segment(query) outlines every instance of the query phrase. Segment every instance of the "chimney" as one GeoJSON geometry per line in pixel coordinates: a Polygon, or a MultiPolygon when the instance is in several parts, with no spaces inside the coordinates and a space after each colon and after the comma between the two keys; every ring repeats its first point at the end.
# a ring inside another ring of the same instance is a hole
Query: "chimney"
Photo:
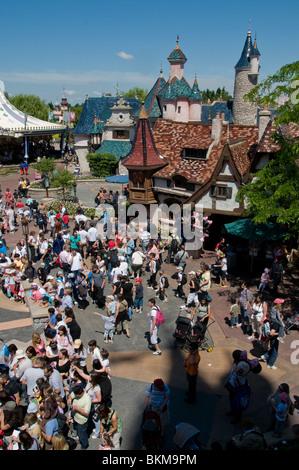
{"type": "Polygon", "coordinates": [[[223,124],[222,123],[219,112],[215,115],[217,116],[212,120],[212,126],[211,137],[214,142],[214,146],[218,146],[219,141],[221,136],[223,124]]]}
{"type": "Polygon", "coordinates": [[[268,107],[266,103],[264,106],[264,109],[259,112],[259,124],[258,128],[259,132],[259,137],[258,135],[259,141],[260,141],[269,123],[271,117],[271,113],[268,109],[268,107]]]}

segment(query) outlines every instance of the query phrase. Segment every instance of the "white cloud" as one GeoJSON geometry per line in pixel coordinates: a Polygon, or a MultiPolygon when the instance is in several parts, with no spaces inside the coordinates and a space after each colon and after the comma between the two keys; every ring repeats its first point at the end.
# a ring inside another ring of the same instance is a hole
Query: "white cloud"
{"type": "Polygon", "coordinates": [[[75,90],[70,90],[64,89],[64,93],[70,96],[72,96],[76,94],[78,92],[75,90]]]}
{"type": "Polygon", "coordinates": [[[122,51],[121,52],[117,52],[116,55],[125,60],[132,60],[135,58],[131,55],[126,53],[127,52],[122,51]]]}

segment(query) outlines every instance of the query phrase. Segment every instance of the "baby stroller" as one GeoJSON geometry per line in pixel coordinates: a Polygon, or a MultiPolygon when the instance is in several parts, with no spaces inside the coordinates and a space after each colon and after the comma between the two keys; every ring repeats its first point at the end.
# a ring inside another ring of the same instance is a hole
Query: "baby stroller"
{"type": "Polygon", "coordinates": [[[182,422],[176,426],[173,441],[174,439],[174,443],[178,449],[189,450],[199,450],[201,445],[199,441],[199,436],[200,432],[197,428],[192,425],[188,423],[182,422]]]}
{"type": "Polygon", "coordinates": [[[287,318],[284,320],[285,328],[285,332],[288,336],[290,333],[290,329],[295,328],[295,329],[299,329],[299,312],[295,312],[292,316],[287,318]]]}
{"type": "Polygon", "coordinates": [[[192,326],[191,322],[190,317],[191,310],[185,309],[181,311],[179,316],[176,321],[176,327],[174,335],[174,346],[189,352],[192,344],[197,343],[199,349],[204,350],[211,352],[213,349],[213,342],[211,336],[207,330],[209,325],[208,324],[204,325],[198,321],[192,326]]]}
{"type": "Polygon", "coordinates": [[[142,422],[142,448],[148,451],[152,451],[159,450],[160,446],[161,430],[161,424],[159,415],[155,412],[151,410],[144,411],[142,422]]]}
{"type": "Polygon", "coordinates": [[[186,316],[181,316],[181,315],[177,318],[176,323],[176,327],[174,335],[175,341],[174,339],[175,345],[175,346],[181,349],[185,349],[187,347],[188,349],[188,339],[192,334],[191,319],[186,316]]]}

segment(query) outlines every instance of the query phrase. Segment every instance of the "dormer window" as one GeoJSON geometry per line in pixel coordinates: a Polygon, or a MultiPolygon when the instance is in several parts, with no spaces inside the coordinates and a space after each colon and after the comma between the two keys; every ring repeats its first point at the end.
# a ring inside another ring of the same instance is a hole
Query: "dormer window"
{"type": "Polygon", "coordinates": [[[129,139],[129,131],[121,129],[122,130],[117,130],[113,131],[113,139],[129,139]]]}
{"type": "Polygon", "coordinates": [[[182,151],[181,155],[183,158],[192,159],[196,159],[205,160],[207,155],[207,149],[189,148],[184,148],[182,151]]]}

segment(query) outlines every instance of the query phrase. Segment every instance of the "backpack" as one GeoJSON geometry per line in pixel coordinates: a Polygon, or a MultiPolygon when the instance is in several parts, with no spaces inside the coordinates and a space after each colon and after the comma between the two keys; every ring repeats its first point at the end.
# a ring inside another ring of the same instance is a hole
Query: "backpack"
{"type": "Polygon", "coordinates": [[[164,280],[164,288],[168,288],[169,286],[169,282],[167,277],[165,276],[163,276],[164,280]]]}
{"type": "Polygon", "coordinates": [[[182,273],[182,279],[181,284],[184,285],[187,283],[187,277],[186,273],[182,273]]]}
{"type": "Polygon", "coordinates": [[[198,280],[195,278],[193,278],[194,285],[194,289],[196,293],[199,289],[199,285],[200,285],[198,280]]]}
{"type": "Polygon", "coordinates": [[[112,268],[114,267],[118,267],[120,266],[120,262],[118,258],[116,250],[109,250],[110,256],[110,260],[112,268]]]}
{"type": "Polygon", "coordinates": [[[165,318],[162,312],[159,308],[159,307],[156,306],[156,325],[158,326],[164,323],[165,322],[165,318]]]}

